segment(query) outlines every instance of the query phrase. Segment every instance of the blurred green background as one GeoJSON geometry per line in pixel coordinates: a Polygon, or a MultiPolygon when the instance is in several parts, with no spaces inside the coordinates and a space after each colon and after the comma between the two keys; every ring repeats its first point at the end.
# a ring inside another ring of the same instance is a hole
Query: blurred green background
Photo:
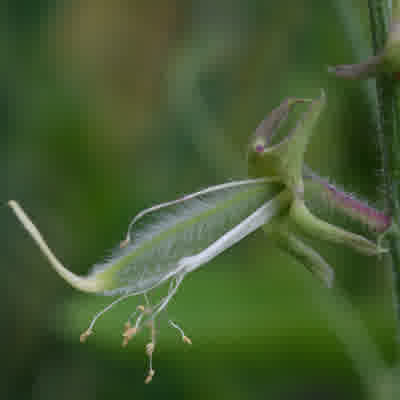
{"type": "MultiPolygon", "coordinates": [[[[124,237],[129,221],[141,209],[211,185],[246,176],[245,152],[249,135],[268,112],[287,96],[314,97],[325,87],[329,106],[307,152],[307,164],[378,206],[382,195],[371,90],[373,83],[339,81],[326,74],[327,65],[355,62],[370,54],[367,1],[273,0],[165,0],[11,0],[2,2],[0,48],[2,58],[0,80],[1,96],[0,175],[3,201],[16,198],[26,208],[60,259],[75,272],[84,274],[94,262],[100,261],[124,237]]],[[[154,363],[156,375],[151,385],[142,384],[148,367],[144,351],[147,335],[141,334],[124,349],[120,347],[123,324],[142,299],[131,298],[100,319],[94,335],[82,346],[78,335],[86,329],[92,316],[111,300],[79,293],[67,286],[51,269],[7,207],[1,208],[1,350],[0,399],[108,399],[112,398],[219,399],[366,399],[367,393],[355,359],[364,357],[366,373],[373,368],[373,349],[365,345],[358,319],[362,318],[385,361],[391,366],[394,358],[394,333],[388,275],[381,263],[340,247],[324,246],[324,256],[335,266],[338,286],[346,293],[356,311],[340,303],[309,276],[306,270],[270,245],[263,232],[256,233],[188,277],[168,309],[168,315],[183,327],[194,344],[187,347],[161,317],[154,363]]]]}

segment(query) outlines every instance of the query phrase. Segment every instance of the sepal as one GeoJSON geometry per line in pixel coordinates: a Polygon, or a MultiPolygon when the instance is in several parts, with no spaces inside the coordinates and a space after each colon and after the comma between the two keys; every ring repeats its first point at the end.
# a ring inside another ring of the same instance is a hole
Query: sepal
{"type": "Polygon", "coordinates": [[[387,250],[360,235],[358,235],[331,224],[319,218],[311,213],[302,200],[298,199],[295,199],[290,208],[290,218],[303,233],[312,237],[334,243],[345,245],[363,254],[371,256],[375,256],[386,252],[387,250]]]}
{"type": "Polygon", "coordinates": [[[295,99],[291,98],[286,100],[277,108],[260,124],[252,138],[249,147],[248,155],[249,173],[252,176],[264,176],[275,177],[282,181],[294,194],[303,192],[303,182],[302,175],[303,171],[304,155],[315,126],[326,103],[326,97],[324,91],[321,91],[321,95],[317,100],[301,99],[295,99]],[[302,117],[298,122],[296,126],[286,137],[276,144],[272,143],[273,136],[276,134],[276,130],[280,128],[281,123],[285,121],[291,109],[295,104],[309,102],[310,104],[307,111],[303,113],[302,117]]]}

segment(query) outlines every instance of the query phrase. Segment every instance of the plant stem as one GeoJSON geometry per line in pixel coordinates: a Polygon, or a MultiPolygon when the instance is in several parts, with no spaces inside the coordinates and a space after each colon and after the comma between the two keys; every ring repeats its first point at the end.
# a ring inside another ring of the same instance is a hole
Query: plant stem
{"type": "MultiPolygon", "coordinates": [[[[377,123],[378,135],[378,141],[382,158],[382,165],[385,193],[385,207],[387,212],[392,216],[395,223],[399,220],[400,215],[399,200],[399,192],[397,182],[398,175],[400,170],[400,143],[398,97],[398,84],[389,73],[379,73],[376,80],[378,109],[378,119],[377,123]]],[[[375,55],[379,54],[383,49],[386,42],[389,28],[389,18],[390,6],[388,0],[369,0],[368,3],[373,45],[375,55]]],[[[390,257],[386,257],[387,262],[390,266],[392,271],[392,278],[393,302],[396,314],[397,329],[398,357],[400,357],[400,248],[398,242],[398,238],[391,236],[389,240],[390,257]]],[[[393,0],[393,10],[399,10],[398,0],[393,0]]]]}
{"type": "Polygon", "coordinates": [[[378,379],[383,375],[386,368],[386,364],[381,354],[380,350],[376,345],[362,319],[344,292],[337,288],[329,292],[321,291],[320,295],[312,298],[316,308],[320,312],[321,316],[328,324],[329,329],[333,332],[343,346],[353,365],[358,373],[365,388],[368,399],[382,399],[376,396],[377,387],[376,384],[378,379]]]}
{"type": "MultiPolygon", "coordinates": [[[[343,28],[351,46],[351,50],[356,61],[357,60],[366,60],[371,54],[371,48],[370,43],[365,34],[364,27],[359,7],[349,4],[349,0],[334,0],[332,3],[336,10],[338,16],[342,23],[343,28]]],[[[374,80],[359,81],[365,97],[368,101],[369,111],[373,119],[373,123],[375,124],[378,117],[378,113],[376,105],[376,86],[374,80]]]]}

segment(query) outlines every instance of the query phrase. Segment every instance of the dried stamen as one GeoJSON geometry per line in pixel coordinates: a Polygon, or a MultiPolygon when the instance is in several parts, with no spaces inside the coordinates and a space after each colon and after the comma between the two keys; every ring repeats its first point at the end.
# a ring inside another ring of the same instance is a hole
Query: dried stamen
{"type": "Polygon", "coordinates": [[[169,320],[169,324],[174,328],[178,330],[181,335],[183,342],[190,345],[192,344],[192,342],[190,338],[186,336],[182,328],[174,322],[171,320],[169,320]]]}
{"type": "Polygon", "coordinates": [[[89,336],[93,333],[93,328],[95,324],[99,317],[100,317],[108,311],[115,305],[128,297],[132,296],[132,294],[126,294],[117,299],[95,315],[90,324],[88,328],[85,332],[81,334],[80,339],[81,343],[85,342],[89,336]]]}
{"type": "Polygon", "coordinates": [[[129,342],[132,338],[134,336],[135,336],[138,330],[136,327],[128,327],[124,332],[122,335],[123,337],[122,347],[126,347],[129,342]]]}
{"type": "Polygon", "coordinates": [[[145,382],[146,384],[150,383],[154,375],[153,363],[153,353],[155,349],[156,339],[155,321],[153,319],[150,323],[151,341],[146,346],[146,353],[149,359],[149,372],[147,377],[146,378],[145,382]]]}
{"type": "Polygon", "coordinates": [[[152,369],[150,369],[148,374],[144,382],[145,384],[149,384],[152,380],[153,376],[155,375],[155,371],[152,369]]]}
{"type": "Polygon", "coordinates": [[[91,329],[88,329],[80,335],[80,342],[83,343],[86,341],[89,336],[93,333],[91,329]]]}

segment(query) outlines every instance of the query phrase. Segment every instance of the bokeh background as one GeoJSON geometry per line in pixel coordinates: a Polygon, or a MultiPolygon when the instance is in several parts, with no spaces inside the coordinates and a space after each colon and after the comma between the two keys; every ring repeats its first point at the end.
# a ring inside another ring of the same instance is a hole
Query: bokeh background
{"type": "MultiPolygon", "coordinates": [[[[268,112],[287,96],[314,97],[325,87],[329,104],[307,154],[307,161],[314,169],[379,206],[382,196],[375,130],[373,83],[339,81],[327,74],[327,65],[356,62],[371,53],[366,1],[358,0],[201,0],[15,0],[2,2],[0,46],[1,55],[0,94],[1,98],[0,173],[3,203],[12,198],[20,201],[35,220],[57,255],[75,272],[85,274],[91,264],[101,260],[124,237],[129,221],[141,209],[211,185],[246,176],[245,152],[249,135],[268,112]]],[[[188,277],[167,310],[170,317],[180,324],[194,343],[189,348],[162,318],[154,361],[156,375],[151,385],[143,385],[148,363],[143,349],[148,338],[143,332],[123,350],[120,345],[124,321],[143,299],[130,298],[99,321],[94,335],[82,346],[78,335],[86,329],[92,316],[109,302],[109,298],[86,295],[71,289],[54,273],[6,206],[0,208],[1,222],[0,336],[1,349],[0,399],[158,399],[367,399],[366,377],[376,366],[375,350],[390,367],[394,358],[394,333],[388,274],[381,263],[335,246],[320,247],[327,259],[336,267],[337,283],[350,302],[339,301],[324,289],[302,267],[272,246],[262,231],[256,233],[188,277]],[[377,348],[364,338],[364,324],[377,348]]]]}

